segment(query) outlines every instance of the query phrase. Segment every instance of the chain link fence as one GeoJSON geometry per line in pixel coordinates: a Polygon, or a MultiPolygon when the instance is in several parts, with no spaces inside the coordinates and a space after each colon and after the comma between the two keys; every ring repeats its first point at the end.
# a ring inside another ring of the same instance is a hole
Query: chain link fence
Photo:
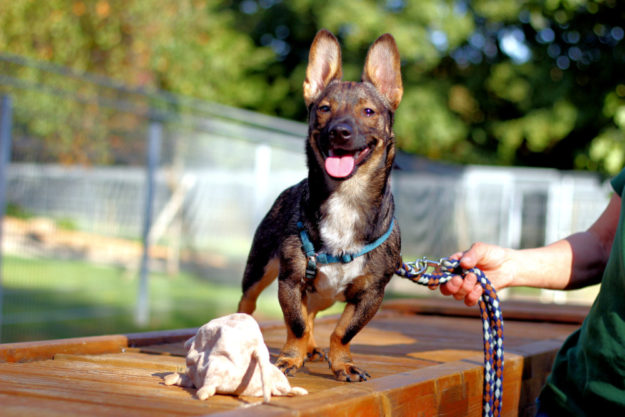
{"type": "MultiPolygon", "coordinates": [[[[3,151],[1,204],[5,209],[2,225],[2,258],[0,292],[2,342],[168,328],[199,326],[214,316],[233,312],[238,300],[240,280],[255,227],[280,191],[306,177],[304,145],[306,125],[160,92],[131,89],[102,78],[0,54],[0,94],[8,98],[2,108],[11,114],[0,127],[9,133],[11,149],[3,151]]],[[[596,175],[539,170],[447,166],[400,154],[393,182],[405,258],[446,256],[479,240],[516,247],[537,245],[587,227],[603,209],[610,192],[596,175]]],[[[268,289],[267,306],[260,314],[280,315],[273,288],[268,289]]],[[[420,291],[395,279],[390,291],[420,291]]]]}

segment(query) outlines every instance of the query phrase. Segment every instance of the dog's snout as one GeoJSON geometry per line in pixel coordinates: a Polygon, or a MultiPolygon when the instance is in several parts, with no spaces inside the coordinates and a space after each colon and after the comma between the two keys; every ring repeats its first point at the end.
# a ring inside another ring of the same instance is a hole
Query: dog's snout
{"type": "Polygon", "coordinates": [[[330,139],[335,140],[349,141],[352,137],[353,131],[352,127],[347,123],[337,123],[330,131],[330,139]]]}

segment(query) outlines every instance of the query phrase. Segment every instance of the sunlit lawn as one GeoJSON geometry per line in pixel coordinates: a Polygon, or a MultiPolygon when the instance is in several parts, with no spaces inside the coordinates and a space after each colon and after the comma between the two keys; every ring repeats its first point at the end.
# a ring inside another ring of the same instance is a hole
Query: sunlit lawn
{"type": "MultiPolygon", "coordinates": [[[[5,257],[3,261],[3,313],[2,342],[45,339],[166,329],[197,327],[215,317],[234,312],[240,295],[239,277],[234,278],[232,286],[213,284],[207,279],[185,273],[172,277],[157,273],[150,274],[149,289],[150,319],[147,327],[138,327],[134,322],[134,312],[138,289],[137,274],[129,274],[125,269],[94,265],[78,261],[38,260],[13,257],[5,257]]],[[[276,288],[270,287],[259,298],[257,313],[262,318],[281,318],[280,308],[276,298],[276,288]]]]}

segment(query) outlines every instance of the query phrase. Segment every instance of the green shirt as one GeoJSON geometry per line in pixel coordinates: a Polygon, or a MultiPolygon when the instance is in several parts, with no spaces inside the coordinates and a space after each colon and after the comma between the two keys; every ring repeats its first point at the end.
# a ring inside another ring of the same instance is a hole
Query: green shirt
{"type": "Polygon", "coordinates": [[[625,186],[625,169],[610,181],[617,194],[622,197],[620,216],[609,259],[603,274],[600,291],[580,329],[569,336],[556,356],[551,374],[539,398],[541,405],[549,414],[558,415],[625,415],[625,200],[623,193],[625,186]]]}

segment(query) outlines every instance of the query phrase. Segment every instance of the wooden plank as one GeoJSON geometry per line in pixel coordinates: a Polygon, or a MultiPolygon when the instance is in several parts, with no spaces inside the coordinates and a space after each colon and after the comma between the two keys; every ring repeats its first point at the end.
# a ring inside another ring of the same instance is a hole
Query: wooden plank
{"type": "Polygon", "coordinates": [[[196,334],[198,328],[189,328],[187,329],[182,329],[162,331],[157,331],[137,333],[133,333],[125,335],[127,339],[127,346],[132,347],[140,347],[150,345],[157,345],[161,344],[183,342],[196,334]]]}
{"type": "Polygon", "coordinates": [[[123,353],[111,354],[89,355],[58,354],[54,356],[54,364],[58,364],[62,361],[67,361],[84,362],[96,364],[106,367],[123,367],[131,369],[138,369],[169,371],[176,371],[185,368],[185,358],[178,356],[146,354],[140,352],[128,351],[123,353]]]}
{"type": "Polygon", "coordinates": [[[128,346],[127,337],[122,335],[113,335],[109,336],[101,336],[30,342],[0,344],[0,363],[5,362],[22,362],[38,360],[51,359],[54,355],[59,353],[78,354],[94,354],[114,352],[119,352],[128,346]]]}
{"type": "Polygon", "coordinates": [[[187,351],[184,347],[184,341],[172,343],[166,343],[154,345],[147,345],[136,348],[141,352],[146,353],[157,354],[161,354],[179,356],[185,357],[187,352],[187,351]]]}
{"type": "Polygon", "coordinates": [[[89,363],[74,361],[62,361],[56,364],[54,360],[20,364],[5,364],[0,367],[0,393],[17,397],[30,397],[74,403],[87,404],[87,409],[99,406],[107,408],[113,405],[124,410],[121,414],[143,414],[147,413],[177,415],[204,414],[216,410],[232,409],[242,405],[241,401],[233,397],[225,396],[218,396],[210,403],[199,401],[192,396],[194,390],[165,386],[162,381],[164,374],[142,369],[104,367],[89,363]]]}
{"type": "Polygon", "coordinates": [[[75,338],[41,341],[0,344],[0,362],[21,362],[50,359],[57,353],[76,354],[95,354],[120,352],[129,347],[137,347],[170,343],[177,343],[185,341],[196,333],[197,328],[136,333],[121,335],[111,335],[75,338]]]}
{"type": "MultiPolygon", "coordinates": [[[[515,320],[537,322],[547,322],[581,324],[588,313],[590,307],[581,305],[561,305],[516,301],[501,301],[502,314],[505,320],[515,320]]],[[[479,317],[479,311],[478,307],[468,307],[456,300],[441,296],[441,297],[395,299],[384,301],[383,309],[412,314],[467,317],[479,317]]]]}
{"type": "Polygon", "coordinates": [[[5,417],[59,417],[78,416],[111,417],[125,416],[132,417],[147,417],[188,416],[199,415],[194,411],[188,412],[184,407],[180,407],[178,411],[173,414],[168,411],[136,409],[129,409],[121,405],[113,403],[103,404],[96,404],[88,402],[83,402],[67,401],[62,399],[41,397],[37,396],[28,396],[0,393],[1,415],[5,417]]]}

